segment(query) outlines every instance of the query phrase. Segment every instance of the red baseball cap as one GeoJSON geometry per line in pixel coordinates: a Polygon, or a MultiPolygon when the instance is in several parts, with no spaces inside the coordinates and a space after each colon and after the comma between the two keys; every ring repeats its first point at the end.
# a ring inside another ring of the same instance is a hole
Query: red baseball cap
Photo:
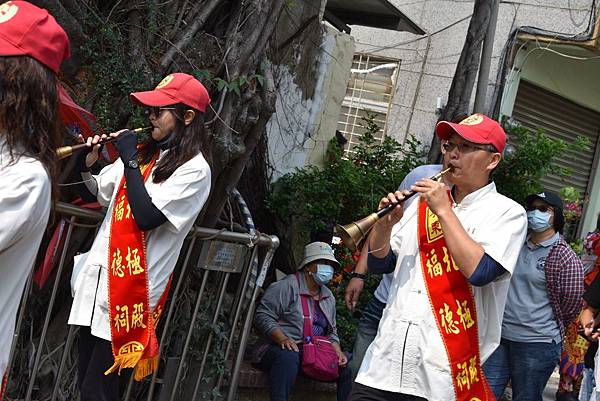
{"type": "Polygon", "coordinates": [[[498,122],[482,114],[474,114],[462,120],[459,124],[446,121],[440,121],[437,125],[435,131],[438,137],[443,140],[447,139],[452,133],[456,133],[463,138],[468,141],[479,144],[491,144],[497,149],[499,153],[503,153],[506,143],[506,133],[498,122]]]}
{"type": "Polygon", "coordinates": [[[70,57],[70,46],[68,37],[64,30],[47,10],[40,8],[25,1],[9,1],[0,5],[0,56],[30,56],[54,71],[58,73],[62,61],[70,57]]]}
{"type": "Polygon", "coordinates": [[[154,90],[150,91],[130,93],[130,100],[135,103],[146,106],[155,106],[159,107],[182,103],[203,113],[205,112],[207,106],[211,100],[206,88],[196,79],[192,76],[184,73],[174,73],[167,76],[158,84],[154,90]]]}

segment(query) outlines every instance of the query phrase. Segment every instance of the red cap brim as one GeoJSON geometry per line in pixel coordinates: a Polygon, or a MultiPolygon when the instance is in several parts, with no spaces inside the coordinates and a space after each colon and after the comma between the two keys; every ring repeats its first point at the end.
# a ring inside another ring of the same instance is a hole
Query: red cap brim
{"type": "Polygon", "coordinates": [[[130,94],[130,100],[133,102],[143,106],[154,106],[159,107],[171,105],[179,103],[179,101],[173,97],[163,92],[154,90],[153,91],[137,92],[130,94]]]}
{"type": "Polygon", "coordinates": [[[475,133],[474,133],[469,125],[447,122],[449,121],[440,121],[437,125],[435,131],[436,135],[441,139],[444,140],[448,139],[451,134],[455,133],[460,136],[464,139],[473,143],[482,144],[486,144],[490,142],[475,133]]]}
{"type": "Polygon", "coordinates": [[[0,55],[3,56],[20,56],[27,55],[27,52],[21,48],[16,46],[9,41],[5,39],[1,34],[0,37],[0,55]]]}

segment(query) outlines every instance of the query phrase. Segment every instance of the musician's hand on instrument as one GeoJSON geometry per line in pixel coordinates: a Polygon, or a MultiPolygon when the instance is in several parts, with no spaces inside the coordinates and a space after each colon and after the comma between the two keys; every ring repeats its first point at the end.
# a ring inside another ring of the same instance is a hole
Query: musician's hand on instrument
{"type": "MultiPolygon", "coordinates": [[[[126,128],[111,133],[108,135],[112,138],[119,138],[119,137],[124,135],[128,132],[132,132],[132,133],[134,132],[126,128]]],[[[135,133],[134,134],[135,136],[135,133]]]]}
{"type": "Polygon", "coordinates": [[[123,162],[126,163],[132,160],[137,160],[137,136],[133,131],[125,129],[110,134],[111,136],[116,138],[114,144],[123,162]]]}
{"type": "Polygon", "coordinates": [[[412,187],[412,189],[420,194],[424,198],[432,212],[439,216],[440,214],[451,210],[451,204],[448,200],[447,187],[444,183],[428,179],[423,179],[416,182],[412,187]]]}
{"type": "Polygon", "coordinates": [[[381,226],[385,226],[386,228],[390,228],[401,220],[404,211],[402,202],[409,191],[397,191],[394,193],[389,193],[386,197],[382,198],[379,204],[379,210],[393,203],[397,203],[398,204],[394,209],[379,220],[377,224],[381,226]]]}
{"type": "Polygon", "coordinates": [[[99,152],[102,146],[102,145],[98,143],[102,140],[107,140],[108,136],[104,134],[100,135],[89,136],[85,142],[90,149],[86,156],[85,161],[87,168],[91,167],[99,158],[99,152]]]}

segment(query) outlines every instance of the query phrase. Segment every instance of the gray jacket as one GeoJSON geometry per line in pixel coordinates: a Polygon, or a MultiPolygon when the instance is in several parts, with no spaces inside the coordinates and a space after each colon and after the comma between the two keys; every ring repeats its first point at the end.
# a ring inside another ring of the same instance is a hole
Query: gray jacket
{"type": "MultiPolygon", "coordinates": [[[[273,330],[278,327],[292,340],[299,343],[303,341],[303,316],[301,298],[300,294],[305,294],[310,296],[303,272],[299,271],[298,275],[300,287],[294,273],[289,275],[283,279],[270,285],[267,289],[257,309],[255,317],[255,325],[260,334],[270,341],[273,330]]],[[[331,327],[328,336],[331,341],[339,342],[336,325],[336,302],[330,289],[325,286],[321,286],[319,305],[331,327]]],[[[313,316],[313,302],[308,302],[310,316],[313,316]]]]}

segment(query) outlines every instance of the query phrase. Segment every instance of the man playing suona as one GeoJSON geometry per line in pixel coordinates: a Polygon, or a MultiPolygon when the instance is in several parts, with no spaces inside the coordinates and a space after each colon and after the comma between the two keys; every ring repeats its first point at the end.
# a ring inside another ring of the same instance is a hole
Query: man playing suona
{"type": "MultiPolygon", "coordinates": [[[[353,387],[352,400],[425,400],[432,401],[467,400],[495,400],[480,368],[499,343],[502,317],[511,275],[526,233],[527,221],[524,209],[513,201],[499,194],[490,178],[493,171],[499,164],[506,142],[506,135],[498,123],[481,114],[475,114],[458,123],[440,122],[435,131],[441,140],[444,163],[452,169],[443,178],[453,187],[450,192],[446,184],[428,179],[418,181],[411,188],[420,194],[420,199],[405,210],[399,205],[375,225],[369,237],[369,265],[388,265],[395,269],[389,296],[376,337],[368,349],[353,387]]],[[[402,200],[407,192],[396,192],[381,200],[380,207],[402,200]]]]}

